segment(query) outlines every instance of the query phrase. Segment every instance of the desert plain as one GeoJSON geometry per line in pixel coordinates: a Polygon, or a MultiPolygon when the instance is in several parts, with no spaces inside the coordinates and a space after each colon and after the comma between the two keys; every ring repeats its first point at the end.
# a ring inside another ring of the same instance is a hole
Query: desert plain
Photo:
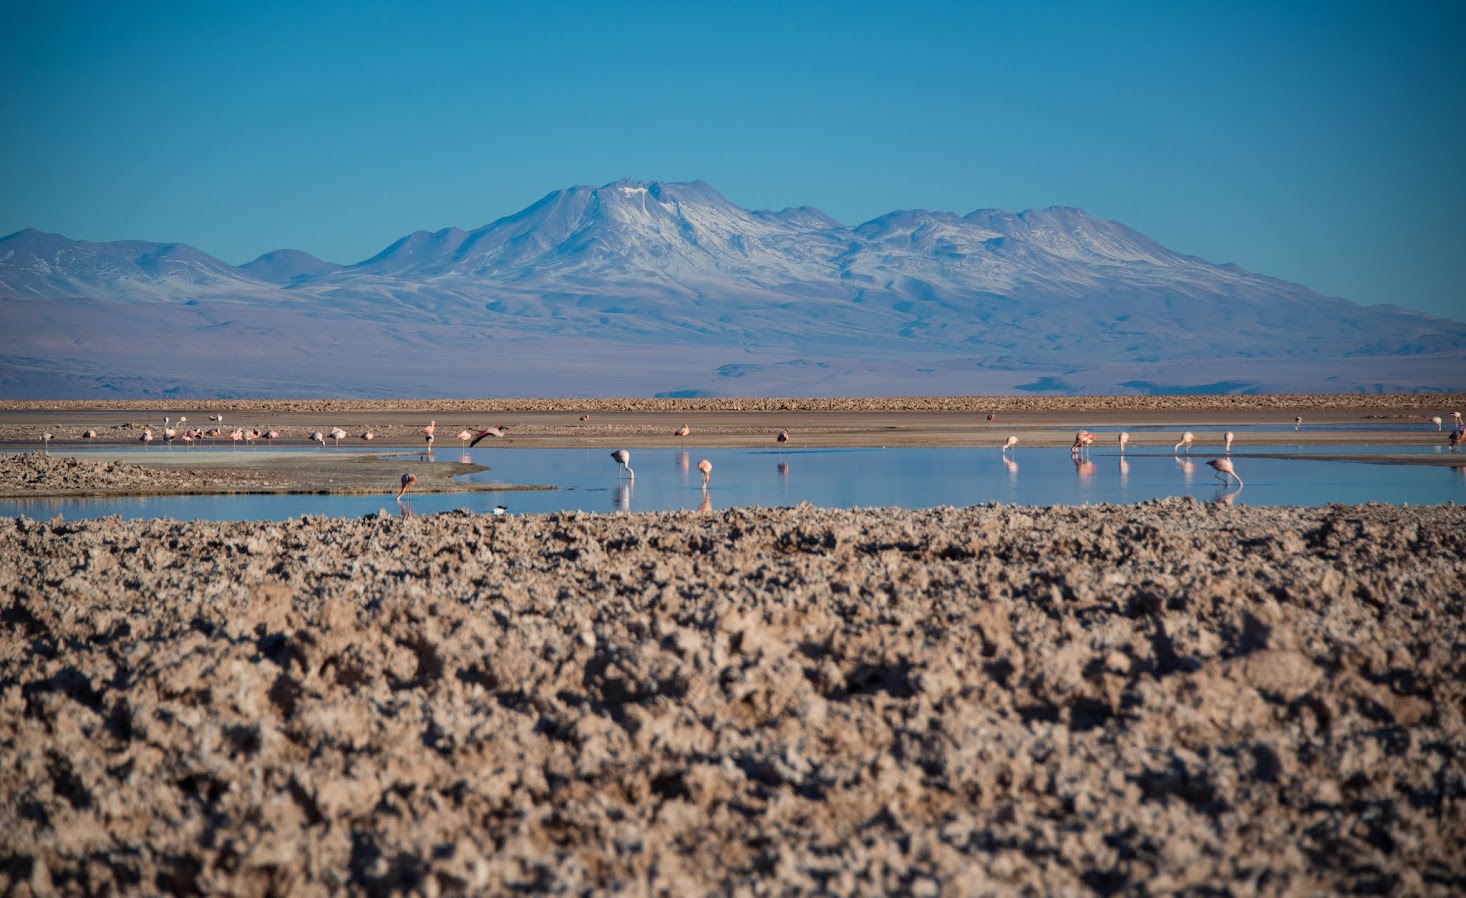
{"type": "MultiPolygon", "coordinates": [[[[899,509],[737,508],[701,513],[303,517],[281,523],[0,519],[0,888],[6,894],[1143,895],[1463,894],[1466,880],[1466,509],[1454,506],[1237,507],[1170,499],[1123,506],[899,509]]],[[[1153,423],[1219,427],[1305,418],[1292,443],[1349,442],[1349,422],[1418,421],[1392,441],[1440,441],[1427,418],[1466,407],[1462,396],[960,398],[887,400],[622,400],[0,403],[0,473],[10,496],[171,490],[392,490],[385,468],[342,479],[348,459],[205,464],[181,448],[144,463],[77,460],[64,452],[87,428],[120,445],[166,417],[276,427],[298,442],[308,430],[371,428],[385,446],[416,446],[431,419],[441,443],[461,426],[501,424],[519,445],[668,445],[670,430],[688,423],[690,445],[759,445],[784,428],[809,445],[996,445],[1011,432],[1033,445],[1068,441],[1075,426],[1153,423]]]]}

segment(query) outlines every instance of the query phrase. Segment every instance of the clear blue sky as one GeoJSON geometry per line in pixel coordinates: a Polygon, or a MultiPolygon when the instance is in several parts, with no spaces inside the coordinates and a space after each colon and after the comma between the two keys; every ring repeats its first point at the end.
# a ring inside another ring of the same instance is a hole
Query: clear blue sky
{"type": "Polygon", "coordinates": [[[1134,227],[1171,248],[1301,283],[1327,294],[1466,317],[1460,266],[1466,193],[1466,4],[1451,2],[974,2],[498,3],[12,2],[0,14],[0,235],[30,226],[84,240],[184,241],[235,265],[284,246],[344,264],[363,260],[410,230],[481,226],[562,187],[620,179],[705,180],[746,209],[813,205],[848,225],[903,207],[951,211],[1072,205],[1134,227]]]}

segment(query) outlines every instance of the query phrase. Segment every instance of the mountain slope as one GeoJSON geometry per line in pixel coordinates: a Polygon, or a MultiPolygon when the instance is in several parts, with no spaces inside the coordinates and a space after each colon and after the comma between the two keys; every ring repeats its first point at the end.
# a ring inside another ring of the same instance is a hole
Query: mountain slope
{"type": "Polygon", "coordinates": [[[975,393],[1020,390],[1100,392],[1223,390],[1397,390],[1466,388],[1466,324],[1388,307],[1363,307],[1272,278],[1173,252],[1123,225],[1062,207],[1018,213],[900,210],[848,228],[812,208],[744,211],[704,183],[622,182],[554,191],[528,208],[470,231],[453,228],[410,233],[363,262],[339,267],[293,250],[278,250],[237,269],[182,244],[88,243],[28,230],[0,239],[0,394],[113,395],[117,392],[227,394],[242,388],[258,394],[511,395],[975,393]]]}

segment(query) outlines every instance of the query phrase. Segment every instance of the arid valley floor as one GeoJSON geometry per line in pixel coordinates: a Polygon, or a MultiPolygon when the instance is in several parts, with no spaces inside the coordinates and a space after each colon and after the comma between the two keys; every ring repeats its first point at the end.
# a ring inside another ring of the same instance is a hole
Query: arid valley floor
{"type": "MultiPolygon", "coordinates": [[[[0,889],[5,894],[620,894],[635,895],[1462,894],[1466,885],[1466,509],[1456,506],[1237,507],[1173,499],[1122,506],[830,510],[808,506],[669,513],[308,517],[282,522],[0,520],[0,889]]],[[[981,429],[989,412],[1036,444],[1076,422],[1420,419],[1466,405],[1460,396],[1071,400],[746,400],[785,407],[665,406],[650,400],[543,404],[55,404],[0,403],[5,489],[31,496],[181,489],[314,489],[320,474],[278,466],[78,463],[59,450],[93,427],[120,444],[165,415],[305,429],[374,427],[387,445],[412,445],[429,419],[441,429],[505,422],[522,445],[654,445],[683,422],[709,446],[768,440],[781,427],[832,445],[998,439],[981,429]],[[53,432],[47,457],[34,435],[53,432]]]]}

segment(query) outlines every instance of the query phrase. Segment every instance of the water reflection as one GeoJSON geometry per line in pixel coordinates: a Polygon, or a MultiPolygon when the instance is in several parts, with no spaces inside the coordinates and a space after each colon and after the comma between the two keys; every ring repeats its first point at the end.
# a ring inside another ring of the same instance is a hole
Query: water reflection
{"type": "Polygon", "coordinates": [[[705,489],[702,494],[702,500],[698,510],[701,512],[710,512],[712,509],[711,501],[709,492],[705,489]]]}
{"type": "Polygon", "coordinates": [[[1212,501],[1219,504],[1234,505],[1236,499],[1242,488],[1238,487],[1229,492],[1225,486],[1221,486],[1212,501]]]}
{"type": "MultiPolygon", "coordinates": [[[[1131,448],[1121,460],[1110,446],[1110,461],[1065,455],[1065,447],[1025,449],[1021,479],[1017,459],[1000,456],[1002,467],[991,465],[991,449],[775,449],[708,449],[707,456],[719,475],[717,507],[781,507],[807,502],[819,507],[929,507],[999,501],[1038,506],[1104,502],[1134,502],[1183,494],[1210,501],[1216,494],[1214,481],[1196,481],[1193,474],[1202,461],[1131,448]],[[799,480],[790,476],[794,463],[802,465],[799,480]],[[768,461],[775,461],[775,477],[769,477],[768,461]]],[[[498,503],[512,506],[516,513],[694,510],[704,498],[689,479],[693,461],[683,473],[679,451],[667,446],[669,457],[633,481],[622,471],[611,481],[606,449],[493,449],[493,471],[479,471],[461,479],[478,484],[541,484],[552,489],[521,491],[488,490],[470,493],[407,493],[402,508],[418,515],[461,509],[490,515],[498,503]]],[[[1376,501],[1417,504],[1466,502],[1466,473],[1461,468],[1273,458],[1243,452],[1231,455],[1248,487],[1235,501],[1239,504],[1314,505],[1376,501]]],[[[0,516],[87,518],[115,514],[123,517],[225,520],[282,520],[308,513],[347,517],[399,511],[393,498],[399,486],[394,477],[374,495],[316,495],[141,496],[86,499],[0,499],[0,516]]],[[[1438,447],[1324,447],[1332,454],[1371,452],[1437,457],[1438,447]]],[[[416,466],[420,445],[394,456],[416,466]]],[[[114,450],[84,453],[109,460],[118,457],[114,450]]],[[[1248,446],[1255,453],[1278,452],[1282,447],[1248,446]]],[[[483,464],[487,449],[475,448],[469,454],[483,464]]],[[[449,451],[438,460],[457,460],[461,453],[449,451]]]]}

